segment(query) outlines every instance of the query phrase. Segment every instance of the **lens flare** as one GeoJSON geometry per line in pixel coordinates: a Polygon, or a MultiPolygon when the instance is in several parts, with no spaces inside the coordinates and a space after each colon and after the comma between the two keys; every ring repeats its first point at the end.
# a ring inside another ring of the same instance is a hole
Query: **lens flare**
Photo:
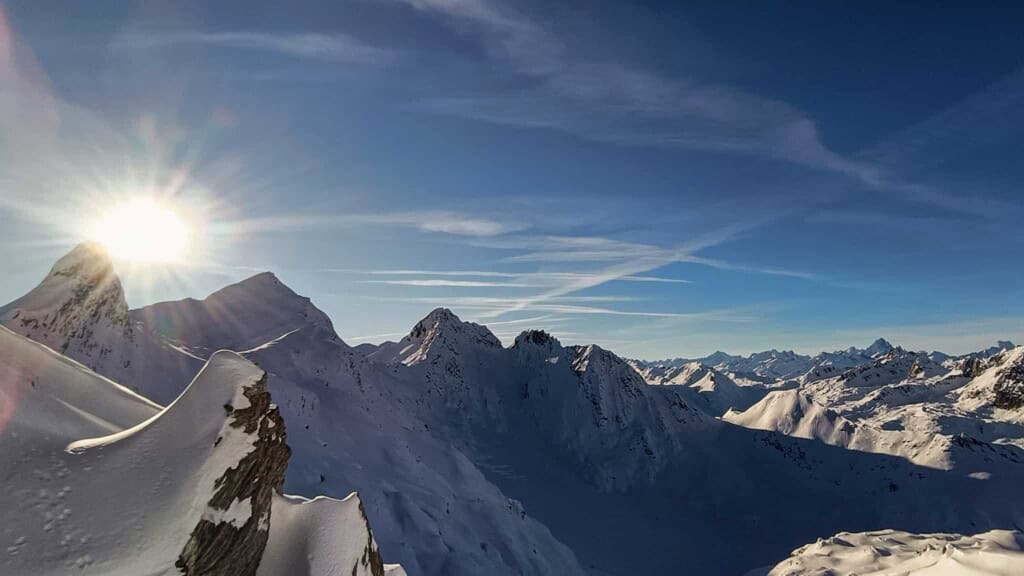
{"type": "Polygon", "coordinates": [[[152,262],[171,263],[180,261],[185,254],[189,241],[188,229],[181,219],[170,208],[150,199],[137,199],[114,207],[104,214],[96,225],[92,235],[93,239],[104,245],[114,257],[136,262],[152,262]]]}

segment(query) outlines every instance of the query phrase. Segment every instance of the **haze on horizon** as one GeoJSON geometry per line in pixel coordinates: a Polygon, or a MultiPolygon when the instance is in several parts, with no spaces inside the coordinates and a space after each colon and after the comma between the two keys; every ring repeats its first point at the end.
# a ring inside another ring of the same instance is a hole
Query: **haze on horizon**
{"type": "Polygon", "coordinates": [[[145,195],[174,208],[193,236],[186,257],[159,269],[118,262],[131,306],[207,293],[266,269],[330,314],[341,336],[352,344],[398,338],[429,310],[440,305],[491,328],[505,343],[525,328],[544,328],[568,343],[597,343],[625,356],[653,359],[778,348],[810,353],[868,344],[879,335],[907,348],[966,353],[1005,340],[1024,341],[1024,272],[1021,267],[1024,168],[1016,158],[1024,145],[1024,40],[1018,29],[1024,9],[1010,6],[987,10],[893,6],[867,13],[857,4],[796,2],[779,8],[698,3],[539,2],[392,0],[311,3],[294,10],[263,4],[14,2],[0,5],[0,252],[5,274],[0,304],[34,287],[55,259],[88,236],[107,209],[145,195]]]}

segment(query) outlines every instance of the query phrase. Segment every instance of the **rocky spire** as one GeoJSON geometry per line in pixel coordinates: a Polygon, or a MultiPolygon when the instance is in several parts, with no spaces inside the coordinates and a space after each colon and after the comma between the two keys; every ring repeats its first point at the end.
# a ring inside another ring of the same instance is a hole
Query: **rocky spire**
{"type": "Polygon", "coordinates": [[[237,466],[225,470],[215,483],[215,492],[207,503],[207,512],[195,527],[175,565],[187,575],[193,576],[222,574],[255,575],[268,539],[273,495],[282,491],[290,450],[287,445],[284,422],[265,387],[267,378],[265,372],[260,379],[245,387],[242,392],[249,404],[242,409],[226,404],[227,426],[251,437],[252,449],[240,459],[237,466]],[[247,502],[251,512],[243,523],[230,520],[232,508],[247,502]]]}

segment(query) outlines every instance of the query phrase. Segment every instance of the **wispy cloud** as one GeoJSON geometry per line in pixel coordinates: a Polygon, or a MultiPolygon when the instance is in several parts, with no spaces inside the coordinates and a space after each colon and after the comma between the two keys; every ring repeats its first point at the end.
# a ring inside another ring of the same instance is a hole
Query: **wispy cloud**
{"type": "MultiPolygon", "coordinates": [[[[516,279],[519,283],[494,283],[498,286],[539,287],[570,280],[586,278],[593,275],[583,272],[508,272],[463,270],[465,271],[411,270],[391,270],[325,269],[321,271],[360,274],[379,276],[413,276],[449,278],[453,277],[466,278],[501,278],[516,279]]],[[[692,280],[654,276],[635,275],[620,277],[616,280],[643,283],[691,284],[692,280]]],[[[398,281],[368,281],[380,283],[432,286],[438,280],[426,280],[398,281]]]]}
{"type": "Polygon", "coordinates": [[[423,231],[466,236],[496,236],[526,229],[526,224],[504,222],[478,217],[472,217],[455,212],[430,211],[432,212],[415,212],[380,215],[373,218],[368,217],[368,221],[376,220],[381,223],[413,226],[423,231]]]}
{"type": "Polygon", "coordinates": [[[441,279],[413,279],[409,280],[366,280],[365,283],[392,285],[427,287],[454,287],[477,288],[524,288],[533,287],[534,285],[521,283],[509,282],[473,281],[441,279]]]}
{"type": "Polygon", "coordinates": [[[753,266],[732,263],[716,259],[706,258],[691,255],[684,261],[696,264],[705,265],[717,269],[742,272],[746,272],[776,276],[782,276],[807,280],[825,280],[822,276],[818,274],[810,272],[775,267],[753,266]]]}
{"type": "Polygon", "coordinates": [[[664,311],[628,310],[589,305],[591,303],[636,301],[628,297],[589,297],[585,296],[553,297],[538,302],[530,298],[466,297],[449,296],[432,298],[420,297],[370,297],[377,300],[446,306],[472,312],[478,320],[487,325],[507,323],[490,320],[499,315],[494,312],[499,311],[503,314],[513,311],[527,310],[562,315],[577,315],[588,316],[599,315],[647,318],[700,319],[727,322],[749,322],[755,320],[756,316],[744,312],[728,309],[681,313],[664,311]]]}
{"type": "Polygon", "coordinates": [[[370,45],[350,35],[337,33],[325,34],[304,32],[300,33],[256,31],[147,31],[126,33],[116,38],[112,45],[113,49],[130,50],[183,46],[196,46],[273,53],[298,58],[348,64],[378,64],[390,61],[396,56],[392,51],[370,45]]]}
{"type": "Polygon", "coordinates": [[[639,282],[660,283],[685,284],[691,284],[692,281],[683,279],[669,278],[651,276],[634,275],[630,276],[624,276],[617,279],[623,281],[639,282]]]}
{"type": "Polygon", "coordinates": [[[490,328],[497,326],[522,325],[522,324],[533,325],[540,322],[548,324],[556,323],[565,320],[553,315],[543,315],[513,320],[494,322],[490,322],[486,325],[490,328]]]}
{"type": "Polygon", "coordinates": [[[457,298],[445,300],[427,299],[440,305],[454,305],[475,309],[479,319],[491,319],[523,311],[612,315],[658,318],[693,318],[693,314],[668,311],[630,310],[584,305],[590,297],[589,303],[600,301],[634,301],[616,296],[584,296],[577,293],[616,281],[641,282],[686,283],[686,280],[647,275],[649,272],[673,263],[686,262],[723,269],[817,280],[814,274],[766,266],[745,266],[697,256],[697,252],[728,242],[771,220],[770,215],[759,219],[720,227],[706,234],[696,236],[673,247],[664,247],[601,237],[539,236],[515,234],[473,239],[470,244],[481,247],[526,252],[504,259],[516,263],[533,262],[577,267],[581,264],[601,264],[597,267],[584,270],[517,272],[460,270],[456,271],[439,271],[407,269],[358,271],[339,269],[334,271],[398,277],[369,282],[395,285],[424,287],[537,288],[535,293],[515,297],[457,298]]]}
{"type": "Polygon", "coordinates": [[[881,179],[875,166],[841,156],[822,144],[814,121],[791,105],[727,86],[700,82],[694,78],[672,77],[646,70],[635,63],[591,59],[577,51],[535,20],[498,3],[485,0],[403,0],[417,9],[442,14],[455,24],[475,31],[490,55],[504,67],[531,81],[526,89],[511,93],[441,99],[428,103],[432,110],[493,123],[564,130],[592,139],[632,144],[704,149],[771,156],[802,165],[845,174],[875,186],[881,179]]]}
{"type": "Polygon", "coordinates": [[[385,213],[327,213],[323,214],[309,213],[298,213],[252,218],[220,223],[222,228],[251,229],[282,232],[319,226],[393,226],[417,229],[423,232],[440,233],[459,236],[480,237],[498,236],[524,230],[527,225],[516,222],[509,222],[453,211],[427,210],[423,211],[389,212],[385,213]]]}
{"type": "Polygon", "coordinates": [[[484,316],[497,316],[526,309],[535,309],[546,301],[592,288],[624,278],[634,278],[673,263],[685,262],[725,269],[811,279],[819,279],[814,274],[771,267],[745,266],[697,256],[697,252],[732,240],[769,221],[770,216],[762,219],[736,223],[693,238],[674,247],[665,247],[633,242],[626,242],[600,237],[562,237],[558,236],[536,237],[512,236],[479,241],[479,245],[512,250],[527,250],[524,254],[508,257],[506,261],[575,264],[583,262],[604,263],[603,267],[589,271],[584,275],[566,277],[545,291],[510,303],[505,307],[497,307],[484,316]]]}

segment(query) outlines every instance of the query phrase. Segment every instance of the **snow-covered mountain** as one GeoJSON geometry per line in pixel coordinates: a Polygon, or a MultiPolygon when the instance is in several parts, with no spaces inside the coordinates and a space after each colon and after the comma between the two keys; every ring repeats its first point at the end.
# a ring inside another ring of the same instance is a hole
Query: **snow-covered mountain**
{"type": "Polygon", "coordinates": [[[732,355],[719,350],[702,358],[692,359],[678,358],[653,362],[634,361],[639,368],[681,368],[685,365],[695,363],[716,369],[721,372],[764,381],[784,380],[798,377],[805,373],[813,364],[813,359],[809,356],[798,354],[792,351],[769,350],[745,356],[732,355]]]}
{"type": "Polygon", "coordinates": [[[306,298],[296,294],[271,273],[265,272],[248,278],[245,282],[231,285],[215,292],[202,300],[188,299],[182,301],[158,303],[129,313],[137,325],[152,333],[182,345],[188,353],[205,358],[218,349],[246,351],[269,345],[301,328],[314,329],[325,338],[341,341],[335,337],[331,320],[306,298]]]}
{"type": "Polygon", "coordinates": [[[187,573],[256,575],[305,574],[382,574],[385,569],[355,495],[337,505],[318,500],[305,504],[280,495],[289,456],[284,423],[266,390],[266,373],[233,352],[217,352],[175,402],[163,408],[92,372],[86,367],[0,327],[0,409],[1,509],[0,542],[0,573],[12,575],[87,574],[120,575],[187,573]]]}
{"type": "Polygon", "coordinates": [[[1024,346],[1000,351],[983,362],[968,360],[963,363],[961,370],[967,369],[972,373],[979,373],[959,392],[958,405],[968,410],[998,416],[1015,421],[1024,420],[1024,346]]]}
{"type": "MultiPolygon", "coordinates": [[[[400,561],[409,574],[654,574],[686,572],[697,574],[737,573],[776,562],[801,543],[844,530],[894,529],[969,533],[1012,526],[1024,519],[1024,505],[1016,497],[1024,471],[1014,442],[1023,437],[1005,400],[1015,396],[1018,360],[1013,354],[952,367],[884,343],[809,358],[783,351],[738,360],[723,354],[699,363],[658,366],[629,362],[598,346],[565,346],[545,332],[525,331],[506,349],[486,327],[466,322],[444,308],[429,313],[399,342],[351,348],[338,337],[326,316],[271,275],[261,274],[199,300],[162,303],[128,313],[132,333],[108,331],[104,343],[115,357],[123,350],[145,349],[152,359],[96,365],[129,387],[167,392],[175,388],[166,366],[188,369],[181,358],[200,364],[216,349],[232,349],[267,372],[267,384],[286,426],[292,454],[284,489],[311,498],[321,493],[338,499],[357,489],[385,561],[400,561]],[[966,434],[972,424],[985,433],[966,434]]],[[[317,510],[311,516],[347,515],[337,525],[361,522],[343,500],[277,500],[271,509],[317,510]]],[[[301,518],[287,534],[331,532],[331,526],[314,530],[301,518]]],[[[294,553],[294,545],[282,544],[280,554],[294,553]]],[[[36,310],[24,303],[3,309],[36,310]]],[[[274,549],[274,520],[268,550],[274,549]]]]}
{"type": "Polygon", "coordinates": [[[935,363],[931,355],[906,351],[897,347],[871,362],[848,370],[837,376],[803,383],[796,389],[784,392],[771,392],[759,403],[742,412],[730,412],[725,419],[736,424],[819,440],[832,445],[899,456],[921,465],[941,469],[968,469],[980,458],[990,462],[1002,462],[1014,468],[1024,460],[1022,415],[1009,406],[1018,406],[1018,368],[1024,347],[1006,351],[983,361],[971,356],[962,357],[952,368],[935,363]]]}
{"type": "Polygon", "coordinates": [[[736,378],[744,378],[762,382],[797,379],[808,381],[815,380],[835,375],[844,370],[873,361],[895,348],[886,340],[880,338],[863,350],[855,347],[833,352],[823,352],[815,356],[802,355],[791,351],[770,350],[751,354],[747,356],[738,356],[719,351],[703,358],[693,359],[680,358],[653,362],[633,361],[639,369],[660,367],[667,368],[679,368],[695,362],[729,374],[736,378]]]}
{"type": "MultiPolygon", "coordinates": [[[[656,492],[659,505],[683,511],[694,507],[694,493],[717,503],[719,509],[766,519],[768,513],[794,515],[778,501],[768,502],[760,495],[792,490],[850,504],[850,496],[841,489],[826,497],[821,492],[845,483],[867,483],[882,468],[888,480],[878,486],[895,506],[906,506],[903,519],[933,517],[935,511],[899,500],[914,500],[894,478],[941,478],[939,485],[950,477],[906,464],[910,458],[873,460],[863,452],[892,453],[884,449],[866,450],[858,445],[834,454],[819,452],[820,443],[792,443],[777,435],[757,436],[714,420],[694,399],[694,392],[715,392],[715,386],[699,385],[713,372],[696,364],[658,374],[663,383],[678,377],[677,384],[643,385],[621,359],[596,347],[565,347],[543,332],[527,331],[508,349],[499,348],[477,325],[460,325],[449,311],[433,311],[404,341],[382,346],[369,357],[390,368],[399,380],[410,383],[419,415],[490,470],[497,483],[518,498],[581,556],[613,574],[629,570],[603,554],[602,540],[612,533],[619,544],[644,548],[646,540],[669,539],[690,553],[688,562],[699,574],[710,569],[708,553],[677,544],[700,529],[684,514],[663,518],[645,497],[656,492]],[[602,514],[592,510],[608,503],[610,493],[631,512],[617,511],[618,519],[631,518],[632,535],[601,522],[602,514]],[[755,441],[777,446],[784,462],[764,460],[765,450],[748,448],[755,441]],[[590,509],[586,525],[571,521],[572,509],[590,509]],[[748,475],[759,479],[758,488],[744,483],[748,475]],[[694,470],[702,470],[703,480],[694,479],[694,470]],[[424,347],[423,342],[438,342],[438,348],[424,347]],[[710,446],[730,456],[708,451],[710,446]],[[804,469],[805,458],[815,463],[804,469]]],[[[1001,457],[988,466],[1015,477],[1024,472],[1014,461],[1001,457]]],[[[655,573],[666,570],[671,553],[650,551],[659,557],[644,565],[655,573]]],[[[862,510],[844,509],[848,522],[878,505],[865,501],[862,510]]],[[[873,359],[886,367],[898,356],[891,350],[873,359]]],[[[715,525],[713,533],[744,532],[736,526],[715,525]]],[[[728,566],[730,559],[714,558],[714,566],[728,566]]],[[[910,489],[928,492],[934,489],[916,485],[910,489]]],[[[843,423],[838,417],[837,435],[842,433],[843,423]]],[[[705,530],[711,519],[701,516],[705,530]]],[[[800,522],[811,523],[818,519],[807,517],[800,522]]],[[[870,430],[860,436],[873,440],[870,430]]]]}
{"type": "Polygon", "coordinates": [[[77,356],[87,360],[96,367],[115,369],[111,364],[126,364],[120,344],[133,337],[133,328],[129,319],[128,309],[121,284],[102,248],[94,244],[81,244],[58,261],[40,284],[28,294],[0,309],[0,321],[29,337],[69,356],[77,356]]]}
{"type": "Polygon", "coordinates": [[[761,383],[743,379],[744,385],[740,385],[731,377],[696,360],[682,364],[650,364],[628,361],[649,385],[678,386],[678,390],[696,406],[713,416],[720,416],[731,410],[744,410],[762,398],[769,391],[769,387],[761,383]]]}
{"type": "Polygon", "coordinates": [[[171,402],[202,366],[204,359],[181,351],[133,319],[126,302],[121,283],[105,250],[96,244],[86,243],[78,246],[58,261],[39,285],[23,297],[0,308],[0,325],[43,344],[118,382],[127,382],[132,389],[159,403],[171,402]],[[145,379],[134,378],[141,373],[148,375],[145,379]]]}
{"type": "MultiPolygon", "coordinates": [[[[230,347],[269,371],[269,387],[289,427],[293,455],[285,489],[311,497],[324,493],[339,498],[356,489],[389,561],[400,560],[411,573],[583,573],[572,554],[543,527],[521,512],[521,507],[495,487],[459,450],[433,437],[402,402],[392,375],[367,361],[338,337],[326,316],[267,272],[221,290],[204,299],[162,303],[129,312],[138,333],[164,344],[160,353],[202,358],[212,350],[230,347]]],[[[143,367],[128,381],[143,382],[155,377],[170,388],[163,375],[152,375],[143,367]]]]}

